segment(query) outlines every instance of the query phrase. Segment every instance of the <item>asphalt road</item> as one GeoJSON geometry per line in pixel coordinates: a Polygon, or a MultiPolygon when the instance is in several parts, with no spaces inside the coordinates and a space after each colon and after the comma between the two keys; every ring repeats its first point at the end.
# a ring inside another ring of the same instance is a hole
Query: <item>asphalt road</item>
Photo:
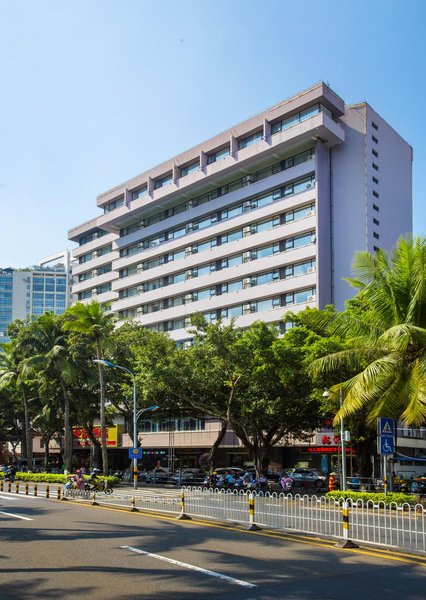
{"type": "Polygon", "coordinates": [[[189,522],[52,500],[0,493],[0,600],[66,599],[161,600],[167,598],[187,600],[216,598],[265,600],[275,598],[306,600],[353,600],[363,598],[424,600],[426,586],[426,562],[401,555],[386,555],[382,551],[337,549],[327,542],[268,532],[248,532],[215,524],[189,522]]]}

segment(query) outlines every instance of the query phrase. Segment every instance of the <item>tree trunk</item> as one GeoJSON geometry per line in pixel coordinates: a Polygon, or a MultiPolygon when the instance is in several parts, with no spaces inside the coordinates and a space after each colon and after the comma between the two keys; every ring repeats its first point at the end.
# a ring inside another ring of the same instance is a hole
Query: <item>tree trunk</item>
{"type": "Polygon", "coordinates": [[[262,474],[266,475],[269,467],[272,448],[270,445],[257,445],[251,450],[252,457],[255,467],[257,476],[260,476],[262,474]]]}
{"type": "Polygon", "coordinates": [[[47,471],[49,462],[49,458],[50,454],[49,449],[50,437],[44,437],[43,441],[45,445],[44,456],[44,461],[43,459],[44,464],[44,468],[47,473],[47,471]]]}
{"type": "Polygon", "coordinates": [[[208,465],[210,474],[214,471],[214,463],[217,450],[224,438],[228,427],[227,421],[221,420],[221,428],[217,438],[207,454],[207,459],[206,461],[208,465]]]}
{"type": "MultiPolygon", "coordinates": [[[[33,462],[33,454],[32,439],[30,419],[29,401],[27,395],[26,390],[24,384],[21,387],[24,405],[24,426],[25,430],[26,450],[26,457],[28,466],[28,470],[32,470],[33,462]]],[[[22,459],[22,453],[21,456],[22,459]]]]}
{"type": "Polygon", "coordinates": [[[59,376],[60,385],[62,390],[64,406],[64,461],[65,467],[70,473],[72,470],[72,439],[70,423],[70,405],[69,396],[63,378],[59,376]]]}
{"type": "MultiPolygon", "coordinates": [[[[101,441],[102,461],[103,473],[105,476],[108,475],[108,464],[107,441],[106,422],[105,399],[105,389],[104,378],[103,365],[98,363],[99,376],[100,384],[100,409],[101,441]]],[[[100,342],[97,339],[96,344],[97,355],[98,361],[102,359],[100,342]]]]}
{"type": "Polygon", "coordinates": [[[91,443],[90,450],[90,469],[96,468],[100,468],[101,464],[101,449],[100,444],[93,434],[93,430],[89,427],[86,427],[87,434],[89,439],[91,443]]]}

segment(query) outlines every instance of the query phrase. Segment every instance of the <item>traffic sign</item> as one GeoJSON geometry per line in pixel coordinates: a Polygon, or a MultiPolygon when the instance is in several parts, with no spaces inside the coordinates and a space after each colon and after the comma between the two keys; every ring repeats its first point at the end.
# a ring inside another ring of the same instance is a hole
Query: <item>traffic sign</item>
{"type": "Polygon", "coordinates": [[[142,448],[138,447],[140,448],[129,448],[129,458],[134,459],[141,459],[142,457],[142,448]]]}
{"type": "Polygon", "coordinates": [[[394,431],[395,423],[394,419],[385,417],[380,417],[382,418],[378,418],[378,434],[381,436],[392,436],[394,435],[394,431]]]}
{"type": "Polygon", "coordinates": [[[395,450],[395,447],[394,440],[393,436],[380,436],[378,439],[378,453],[384,455],[390,455],[394,454],[395,450]]]}

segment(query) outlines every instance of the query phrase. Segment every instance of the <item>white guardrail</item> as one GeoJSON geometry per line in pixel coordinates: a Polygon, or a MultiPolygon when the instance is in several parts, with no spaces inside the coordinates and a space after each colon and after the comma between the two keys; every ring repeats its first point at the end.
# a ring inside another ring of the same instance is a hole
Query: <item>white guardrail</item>
{"type": "MultiPolygon", "coordinates": [[[[71,490],[52,489],[49,496],[49,485],[45,490],[39,490],[39,495],[60,499],[72,499],[123,508],[175,515],[179,518],[200,518],[240,524],[250,529],[263,527],[329,537],[345,541],[360,542],[426,553],[426,510],[421,504],[397,506],[395,502],[387,506],[384,502],[346,500],[316,496],[238,491],[184,487],[180,495],[150,494],[145,495],[141,489],[136,495],[114,493],[110,494],[71,490]]],[[[2,486],[0,481],[0,491],[15,491],[15,485],[2,486]]],[[[32,493],[37,496],[37,484],[32,493]]],[[[25,493],[30,493],[26,484],[25,493]]]]}

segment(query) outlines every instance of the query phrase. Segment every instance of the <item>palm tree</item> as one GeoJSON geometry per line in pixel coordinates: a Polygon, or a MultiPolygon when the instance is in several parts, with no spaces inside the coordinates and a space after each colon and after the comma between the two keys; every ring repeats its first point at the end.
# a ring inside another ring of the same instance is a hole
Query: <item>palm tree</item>
{"type": "Polygon", "coordinates": [[[20,456],[27,458],[28,464],[28,468],[31,469],[33,459],[32,440],[30,413],[30,402],[27,384],[28,384],[27,378],[23,372],[23,360],[19,353],[18,342],[14,341],[7,343],[1,345],[0,352],[0,389],[12,389],[14,386],[21,393],[23,402],[24,412],[24,422],[25,438],[26,456],[20,456]]]}
{"type": "MultiPolygon", "coordinates": [[[[94,301],[86,305],[80,302],[75,304],[66,311],[63,326],[64,329],[78,334],[86,335],[94,344],[97,360],[104,358],[105,347],[109,336],[113,329],[116,316],[105,306],[94,301]]],[[[108,475],[108,461],[106,431],[105,388],[103,366],[98,362],[99,379],[100,383],[100,410],[101,432],[101,442],[103,469],[104,474],[108,475]]]]}
{"type": "Polygon", "coordinates": [[[390,255],[380,249],[374,256],[366,252],[356,253],[353,264],[354,278],[348,279],[351,284],[360,289],[354,304],[356,308],[347,310],[331,318],[328,324],[331,330],[344,335],[351,343],[350,349],[323,357],[312,364],[313,371],[335,373],[345,369],[356,374],[334,388],[342,388],[345,398],[343,406],[336,416],[336,420],[366,408],[370,423],[380,416],[388,416],[400,419],[408,425],[420,425],[426,422],[426,238],[409,236],[400,238],[390,255]]]}
{"type": "Polygon", "coordinates": [[[64,461],[65,467],[69,472],[72,467],[72,437],[70,419],[70,409],[71,401],[68,384],[76,372],[76,366],[70,357],[65,334],[61,326],[61,317],[49,312],[37,318],[29,327],[31,331],[34,347],[34,352],[31,357],[24,360],[22,368],[24,374],[38,373],[51,374],[60,386],[62,397],[64,420],[64,461]]]}

